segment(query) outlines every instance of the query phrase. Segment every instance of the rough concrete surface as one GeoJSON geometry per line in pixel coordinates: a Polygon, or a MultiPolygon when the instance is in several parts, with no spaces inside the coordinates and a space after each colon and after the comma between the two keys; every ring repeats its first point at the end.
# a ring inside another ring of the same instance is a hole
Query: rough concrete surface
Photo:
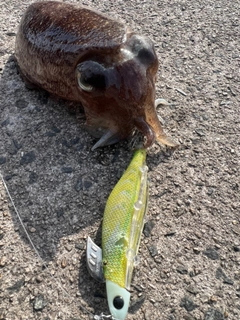
{"type": "MultiPolygon", "coordinates": [[[[88,0],[81,2],[121,19],[136,30],[151,37],[155,44],[160,63],[157,85],[157,96],[168,100],[169,106],[162,107],[157,111],[165,121],[165,128],[168,134],[180,142],[180,147],[174,152],[156,144],[148,151],[150,194],[148,218],[142,238],[139,255],[141,260],[134,272],[131,301],[128,319],[163,320],[240,320],[240,260],[239,173],[240,111],[239,107],[240,53],[239,1],[213,0],[196,0],[188,1],[168,0],[156,1],[88,0]]],[[[96,282],[88,274],[85,262],[86,237],[90,235],[99,245],[102,216],[107,197],[131,159],[132,153],[128,141],[91,152],[95,140],[84,129],[84,117],[80,112],[70,113],[67,102],[49,97],[46,93],[27,89],[19,76],[13,59],[15,36],[21,16],[32,0],[0,0],[0,70],[1,74],[0,117],[0,169],[24,224],[38,252],[38,256],[30,244],[1,181],[0,186],[0,319],[14,320],[19,319],[92,319],[95,314],[109,314],[106,298],[105,286],[96,282]]]]}

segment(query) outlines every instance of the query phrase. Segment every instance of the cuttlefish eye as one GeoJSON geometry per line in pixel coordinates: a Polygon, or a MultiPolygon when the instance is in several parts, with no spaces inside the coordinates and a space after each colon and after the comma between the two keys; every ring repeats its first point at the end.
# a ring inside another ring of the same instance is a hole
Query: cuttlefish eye
{"type": "Polygon", "coordinates": [[[156,61],[156,57],[151,49],[143,47],[144,48],[142,48],[138,51],[138,55],[137,55],[139,59],[142,63],[146,65],[150,65],[156,61]]]}
{"type": "Polygon", "coordinates": [[[91,61],[86,61],[81,63],[77,65],[76,74],[79,87],[83,90],[89,92],[95,89],[104,89],[106,86],[106,69],[102,65],[97,62],[93,61],[89,60],[91,61]]]}
{"type": "Polygon", "coordinates": [[[113,305],[115,308],[119,310],[123,308],[124,304],[124,300],[123,297],[119,296],[116,296],[113,300],[113,305]]]}

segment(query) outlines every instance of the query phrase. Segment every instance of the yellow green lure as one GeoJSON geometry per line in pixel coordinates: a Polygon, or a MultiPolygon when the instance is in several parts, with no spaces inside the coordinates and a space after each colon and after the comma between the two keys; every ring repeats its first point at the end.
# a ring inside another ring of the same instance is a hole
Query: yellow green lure
{"type": "Polygon", "coordinates": [[[107,201],[104,213],[102,231],[102,252],[99,252],[100,248],[93,243],[90,238],[88,239],[87,254],[87,263],[90,273],[96,278],[106,281],[107,297],[110,311],[113,318],[119,320],[124,320],[127,314],[130,298],[129,292],[134,264],[135,264],[144,222],[144,217],[147,210],[148,190],[146,158],[146,152],[143,148],[136,151],[131,162],[121,178],[112,191],[107,201]]]}

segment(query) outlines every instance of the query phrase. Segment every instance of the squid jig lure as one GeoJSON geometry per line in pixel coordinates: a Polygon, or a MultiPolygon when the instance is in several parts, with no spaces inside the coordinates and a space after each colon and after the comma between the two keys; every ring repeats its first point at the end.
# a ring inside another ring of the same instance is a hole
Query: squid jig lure
{"type": "Polygon", "coordinates": [[[104,213],[102,229],[102,249],[99,247],[88,237],[87,244],[87,266],[90,273],[95,279],[106,283],[107,297],[109,309],[113,319],[118,320],[124,320],[127,315],[130,299],[130,292],[129,292],[132,276],[133,268],[137,261],[137,255],[142,231],[144,223],[144,218],[147,211],[148,199],[148,186],[147,175],[148,169],[146,165],[146,149],[140,149],[135,152],[132,160],[127,169],[112,191],[107,201],[104,213]]]}

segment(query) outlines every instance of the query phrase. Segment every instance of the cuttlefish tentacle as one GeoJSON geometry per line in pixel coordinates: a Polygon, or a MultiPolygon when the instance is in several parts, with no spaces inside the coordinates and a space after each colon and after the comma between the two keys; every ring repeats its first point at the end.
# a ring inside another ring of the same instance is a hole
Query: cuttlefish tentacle
{"type": "Polygon", "coordinates": [[[109,129],[103,135],[94,145],[91,149],[93,151],[98,148],[101,147],[109,145],[114,144],[121,140],[121,138],[118,132],[113,132],[113,131],[109,129]]]}
{"type": "Polygon", "coordinates": [[[153,143],[155,139],[155,134],[152,128],[143,118],[144,117],[140,117],[133,119],[133,121],[137,129],[142,133],[146,140],[144,143],[144,147],[146,148],[150,147],[153,143]]]}
{"type": "Polygon", "coordinates": [[[175,147],[179,145],[178,144],[165,134],[158,118],[157,112],[156,112],[155,108],[149,107],[147,107],[146,110],[146,121],[148,124],[152,129],[155,134],[156,140],[161,144],[166,145],[171,147],[175,147]]]}

